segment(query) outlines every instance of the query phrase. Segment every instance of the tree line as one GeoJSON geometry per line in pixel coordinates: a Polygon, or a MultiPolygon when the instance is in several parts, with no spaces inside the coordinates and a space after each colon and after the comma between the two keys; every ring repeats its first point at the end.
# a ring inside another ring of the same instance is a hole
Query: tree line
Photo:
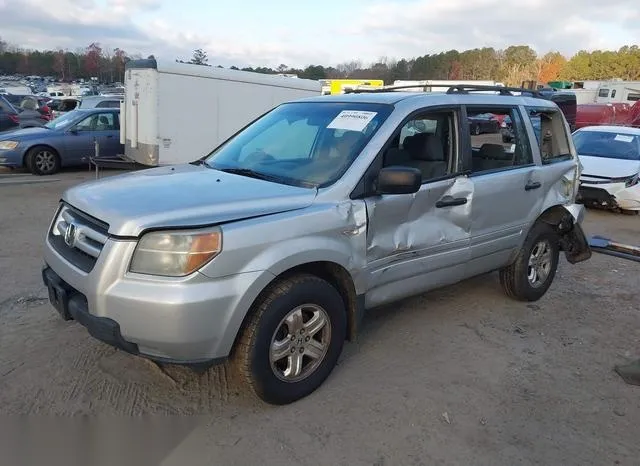
{"type": "MultiPolygon", "coordinates": [[[[355,60],[335,66],[311,65],[301,69],[281,64],[276,67],[230,67],[234,69],[270,74],[282,73],[295,74],[301,78],[314,79],[348,78],[359,79],[383,79],[388,85],[397,80],[449,79],[458,80],[495,80],[510,85],[519,85],[524,81],[532,80],[541,83],[557,80],[603,80],[617,78],[628,80],[640,80],[640,49],[637,45],[625,46],[616,51],[580,51],[568,58],[556,51],[538,55],[530,46],[514,45],[501,50],[487,47],[463,51],[451,50],[435,54],[428,54],[414,58],[397,60],[383,57],[370,64],[355,60]]],[[[97,77],[100,82],[122,81],[126,62],[131,59],[143,58],[139,55],[130,55],[122,49],[105,47],[96,42],[75,51],[63,50],[33,51],[12,46],[0,39],[0,74],[13,74],[51,76],[63,80],[97,77]]],[[[189,61],[177,60],[179,62],[210,66],[206,51],[197,48],[189,61]]]]}

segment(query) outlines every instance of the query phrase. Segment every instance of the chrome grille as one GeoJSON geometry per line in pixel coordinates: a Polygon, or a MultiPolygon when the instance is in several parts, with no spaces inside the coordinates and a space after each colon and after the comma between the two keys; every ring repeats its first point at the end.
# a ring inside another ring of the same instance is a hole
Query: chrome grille
{"type": "Polygon", "coordinates": [[[49,242],[55,250],[71,263],[85,272],[91,272],[108,238],[108,225],[101,222],[65,204],[62,204],[49,233],[49,242]]]}

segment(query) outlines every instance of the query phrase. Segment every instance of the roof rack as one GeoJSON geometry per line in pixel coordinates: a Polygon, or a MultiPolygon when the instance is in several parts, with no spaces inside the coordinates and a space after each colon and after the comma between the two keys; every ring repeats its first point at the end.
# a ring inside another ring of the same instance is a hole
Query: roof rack
{"type": "Polygon", "coordinates": [[[524,95],[529,95],[533,97],[542,97],[542,93],[538,90],[522,88],[500,86],[482,85],[474,85],[462,84],[458,85],[442,84],[414,84],[412,85],[390,86],[372,89],[346,89],[344,93],[377,93],[408,89],[443,88],[447,88],[446,94],[467,94],[473,91],[494,91],[499,93],[500,95],[513,96],[513,92],[518,92],[524,95]]]}

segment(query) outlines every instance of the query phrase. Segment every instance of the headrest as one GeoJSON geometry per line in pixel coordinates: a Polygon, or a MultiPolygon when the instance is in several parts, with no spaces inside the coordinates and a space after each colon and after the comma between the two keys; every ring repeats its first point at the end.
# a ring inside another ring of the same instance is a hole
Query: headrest
{"type": "Polygon", "coordinates": [[[409,152],[412,159],[424,161],[445,161],[445,156],[441,140],[435,135],[427,133],[419,133],[412,136],[405,138],[403,145],[405,149],[409,152]]]}
{"type": "Polygon", "coordinates": [[[479,155],[483,158],[498,160],[510,160],[513,158],[513,154],[507,153],[505,150],[503,145],[499,144],[485,143],[480,147],[479,155]]]}

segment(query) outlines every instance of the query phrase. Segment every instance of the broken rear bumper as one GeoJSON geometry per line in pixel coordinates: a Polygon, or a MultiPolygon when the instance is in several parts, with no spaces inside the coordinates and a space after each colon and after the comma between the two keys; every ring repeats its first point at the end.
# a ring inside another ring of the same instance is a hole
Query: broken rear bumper
{"type": "Polygon", "coordinates": [[[592,256],[592,252],[586,236],[583,230],[582,225],[585,213],[585,209],[584,205],[576,204],[572,204],[565,207],[572,217],[573,222],[563,221],[560,226],[561,239],[560,240],[560,245],[568,262],[573,264],[587,260],[592,256]]]}

